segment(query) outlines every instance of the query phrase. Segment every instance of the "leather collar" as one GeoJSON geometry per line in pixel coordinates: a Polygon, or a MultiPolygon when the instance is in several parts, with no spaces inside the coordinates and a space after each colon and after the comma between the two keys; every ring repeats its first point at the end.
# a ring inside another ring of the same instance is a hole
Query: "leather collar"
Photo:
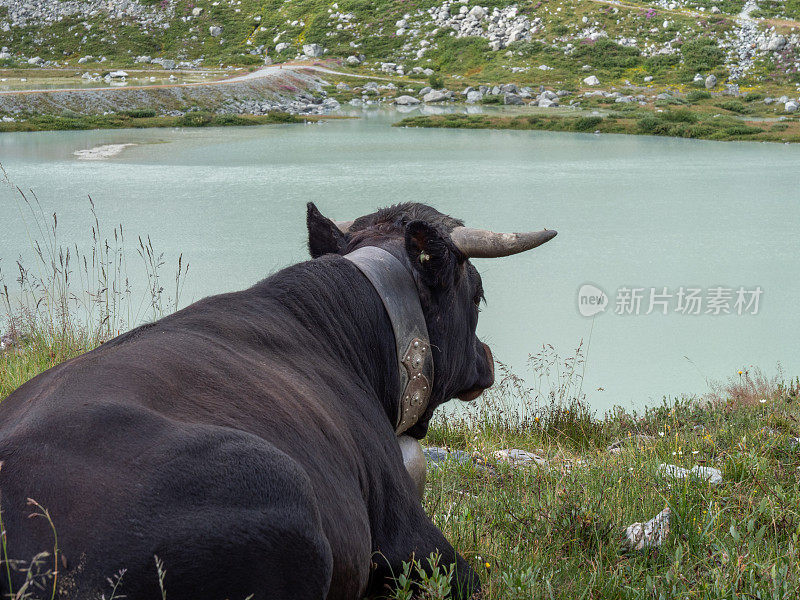
{"type": "Polygon", "coordinates": [[[352,262],[368,279],[380,297],[391,322],[394,335],[400,382],[401,395],[398,399],[398,413],[395,424],[396,435],[400,435],[415,424],[424,413],[427,408],[431,393],[434,373],[433,358],[427,329],[416,283],[408,268],[388,251],[374,246],[365,246],[343,256],[352,262]]]}

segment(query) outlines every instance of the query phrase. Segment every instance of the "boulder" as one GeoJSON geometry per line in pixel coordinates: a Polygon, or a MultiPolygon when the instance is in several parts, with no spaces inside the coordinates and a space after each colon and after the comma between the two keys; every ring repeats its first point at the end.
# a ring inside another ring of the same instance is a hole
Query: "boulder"
{"type": "Polygon", "coordinates": [[[417,105],[421,103],[419,99],[409,95],[401,95],[394,100],[394,104],[402,106],[417,105]]]}
{"type": "Polygon", "coordinates": [[[583,79],[583,83],[586,85],[593,86],[599,85],[600,83],[599,79],[594,75],[592,75],[583,79]]]}
{"type": "Polygon", "coordinates": [[[793,100],[789,100],[791,101],[786,102],[784,106],[784,111],[787,113],[793,113],[797,111],[799,106],[797,101],[793,100]]]}
{"type": "Polygon", "coordinates": [[[482,7],[477,5],[470,9],[468,14],[473,17],[479,20],[486,16],[486,10],[482,7]]]}
{"type": "Polygon", "coordinates": [[[279,53],[289,48],[290,44],[286,42],[280,42],[282,43],[278,43],[275,47],[275,52],[279,53]]]}
{"type": "Polygon", "coordinates": [[[500,91],[503,93],[507,93],[516,94],[518,91],[517,86],[514,84],[505,84],[500,86],[500,91]]]}
{"type": "Polygon", "coordinates": [[[176,68],[176,63],[174,60],[164,59],[161,63],[162,67],[167,70],[171,70],[176,68]]]}
{"type": "Polygon", "coordinates": [[[537,103],[537,106],[546,108],[551,107],[556,107],[559,105],[557,100],[552,100],[548,98],[541,94],[537,103]]]}
{"type": "Polygon", "coordinates": [[[339,91],[348,91],[351,89],[349,85],[344,82],[340,82],[336,85],[336,89],[339,91]]]}
{"type": "Polygon", "coordinates": [[[44,61],[41,57],[37,56],[32,58],[28,59],[27,63],[30,65],[39,65],[43,63],[44,61]]]}
{"type": "Polygon", "coordinates": [[[478,90],[474,90],[467,93],[466,102],[469,103],[476,103],[480,102],[483,98],[483,93],[478,90]]]}
{"type": "Polygon", "coordinates": [[[210,26],[209,29],[210,36],[217,37],[221,36],[223,32],[223,28],[220,26],[210,26]]]}
{"type": "Polygon", "coordinates": [[[660,547],[666,540],[669,533],[671,512],[669,508],[666,508],[652,519],[644,523],[640,522],[634,523],[624,530],[624,543],[634,550],[640,551],[650,547],[660,547]]]}
{"type": "Polygon", "coordinates": [[[427,94],[432,91],[433,88],[429,86],[425,86],[427,87],[423,87],[418,93],[418,95],[423,96],[427,94]]]}
{"type": "Polygon", "coordinates": [[[311,44],[303,44],[303,52],[305,56],[310,57],[318,57],[322,56],[324,52],[324,48],[318,44],[313,43],[311,44]]]}
{"type": "Polygon", "coordinates": [[[201,7],[194,7],[192,10],[192,16],[194,17],[198,17],[203,14],[204,9],[201,7]]]}
{"type": "Polygon", "coordinates": [[[423,101],[427,103],[440,102],[446,101],[449,96],[447,90],[432,90],[423,96],[423,101]]]}
{"type": "Polygon", "coordinates": [[[693,81],[693,83],[703,83],[705,79],[702,74],[698,73],[694,76],[693,81]]]}
{"type": "Polygon", "coordinates": [[[715,75],[714,74],[710,74],[705,80],[704,84],[706,89],[713,89],[717,84],[717,79],[715,75]]]}
{"type": "Polygon", "coordinates": [[[511,93],[506,93],[504,96],[504,105],[523,105],[524,103],[523,99],[517,94],[511,93]]]}
{"type": "Polygon", "coordinates": [[[361,60],[358,56],[350,55],[352,56],[348,56],[345,62],[349,65],[354,66],[360,65],[362,61],[361,60]]]}
{"type": "Polygon", "coordinates": [[[128,73],[122,70],[117,70],[119,71],[113,71],[109,73],[109,77],[114,78],[126,78],[128,75],[128,73]]]}
{"type": "Polygon", "coordinates": [[[706,481],[710,484],[715,485],[723,482],[722,472],[716,468],[697,465],[690,469],[686,469],[675,465],[667,464],[660,464],[657,471],[663,476],[680,479],[691,478],[695,478],[702,481],[706,481]]]}
{"type": "Polygon", "coordinates": [[[519,449],[505,449],[494,452],[493,455],[499,462],[506,462],[514,466],[548,466],[548,460],[539,456],[531,452],[519,449]]]}
{"type": "Polygon", "coordinates": [[[775,34],[776,35],[771,36],[767,44],[766,51],[779,51],[783,49],[787,44],[787,40],[784,36],[775,34]]]}

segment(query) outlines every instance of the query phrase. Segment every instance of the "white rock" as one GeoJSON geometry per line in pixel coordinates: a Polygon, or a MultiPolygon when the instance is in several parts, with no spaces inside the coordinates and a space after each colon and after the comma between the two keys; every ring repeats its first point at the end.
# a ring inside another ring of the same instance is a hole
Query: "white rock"
{"type": "Polygon", "coordinates": [[[38,65],[44,62],[44,61],[41,57],[37,56],[32,58],[28,59],[27,63],[31,65],[38,65]]]}
{"type": "Polygon", "coordinates": [[[592,75],[583,79],[583,83],[587,85],[592,86],[599,85],[600,83],[599,79],[594,75],[592,75]]]}
{"type": "Polygon", "coordinates": [[[396,98],[393,103],[397,105],[404,106],[416,105],[420,104],[420,100],[412,96],[408,95],[403,95],[396,98]]]}
{"type": "Polygon", "coordinates": [[[447,100],[448,96],[447,91],[443,90],[432,90],[423,96],[423,101],[427,103],[437,102],[441,102],[447,100]]]}
{"type": "Polygon", "coordinates": [[[324,49],[321,45],[313,43],[314,44],[303,44],[303,53],[308,57],[318,57],[323,55],[324,49]]]}
{"type": "Polygon", "coordinates": [[[223,28],[220,26],[210,26],[209,29],[210,36],[217,37],[221,36],[223,32],[223,28]]]}
{"type": "Polygon", "coordinates": [[[652,82],[654,78],[652,77],[654,76],[648,76],[644,77],[643,81],[646,83],[652,82]]]}
{"type": "Polygon", "coordinates": [[[714,74],[710,74],[705,80],[704,84],[706,89],[710,89],[714,88],[717,84],[717,79],[715,75],[714,74]]]}
{"type": "Polygon", "coordinates": [[[290,44],[285,42],[281,42],[283,43],[278,43],[275,47],[275,51],[279,53],[286,49],[290,47],[290,44]]]}
{"type": "Polygon", "coordinates": [[[486,16],[486,11],[483,7],[475,5],[469,12],[469,15],[478,19],[481,19],[486,16]]]}
{"type": "Polygon", "coordinates": [[[513,466],[546,466],[548,463],[547,459],[527,451],[519,449],[506,449],[493,452],[493,456],[499,461],[510,463],[513,466]]]}
{"type": "Polygon", "coordinates": [[[122,70],[117,70],[119,71],[113,71],[109,73],[109,77],[114,78],[124,78],[128,77],[128,73],[122,70]]]}
{"type": "Polygon", "coordinates": [[[657,471],[663,476],[681,479],[686,478],[691,476],[701,480],[707,481],[713,485],[721,483],[723,479],[721,471],[715,468],[697,465],[690,469],[686,469],[675,465],[667,464],[660,464],[657,471]]]}
{"type": "Polygon", "coordinates": [[[361,60],[357,56],[351,55],[352,56],[348,56],[345,62],[349,65],[354,66],[359,65],[361,64],[361,60]]]}
{"type": "Polygon", "coordinates": [[[481,101],[483,97],[483,93],[478,90],[473,90],[468,92],[466,96],[466,103],[476,103],[481,101]]]}
{"type": "Polygon", "coordinates": [[[642,550],[649,547],[659,547],[665,542],[668,536],[670,528],[670,519],[671,513],[669,508],[666,508],[652,519],[644,523],[638,522],[627,527],[624,532],[624,540],[633,550],[642,550]]]}
{"type": "Polygon", "coordinates": [[[197,17],[198,17],[202,14],[204,9],[201,7],[194,7],[192,10],[192,16],[197,17]]]}
{"type": "Polygon", "coordinates": [[[784,106],[784,109],[786,113],[792,113],[797,111],[798,109],[798,102],[793,100],[789,100],[791,101],[786,102],[784,106]]]}

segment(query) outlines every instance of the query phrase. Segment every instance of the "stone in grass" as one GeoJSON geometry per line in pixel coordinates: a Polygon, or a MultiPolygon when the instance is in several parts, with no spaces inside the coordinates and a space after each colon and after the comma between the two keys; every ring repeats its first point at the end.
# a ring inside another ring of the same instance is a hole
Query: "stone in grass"
{"type": "Polygon", "coordinates": [[[799,106],[797,101],[791,100],[787,102],[786,102],[784,106],[784,111],[787,113],[793,113],[797,111],[799,106]]]}
{"type": "Polygon", "coordinates": [[[217,37],[221,36],[223,32],[223,28],[220,26],[210,26],[209,29],[210,36],[217,37]]]}
{"type": "Polygon", "coordinates": [[[412,96],[408,95],[401,95],[394,100],[394,104],[402,106],[416,105],[420,103],[420,100],[412,96]]]}
{"type": "Polygon", "coordinates": [[[324,52],[324,48],[318,44],[313,43],[311,44],[303,44],[303,52],[305,56],[314,58],[322,56],[324,52]]]}
{"type": "Polygon", "coordinates": [[[548,460],[535,454],[521,449],[505,449],[494,452],[493,455],[498,461],[506,462],[513,466],[547,466],[548,460]]]}
{"type": "Polygon", "coordinates": [[[669,534],[671,512],[669,508],[666,508],[652,519],[644,523],[640,522],[634,523],[628,526],[624,531],[624,543],[634,550],[641,551],[647,548],[658,548],[665,542],[669,534]]]}
{"type": "Polygon", "coordinates": [[[693,477],[707,482],[712,485],[717,485],[723,481],[722,472],[716,468],[697,465],[690,469],[686,469],[675,465],[665,464],[660,464],[658,468],[659,473],[664,476],[681,479],[689,477],[693,477]]]}
{"type": "Polygon", "coordinates": [[[448,100],[449,98],[447,90],[432,90],[423,96],[424,102],[442,102],[448,100]]]}
{"type": "Polygon", "coordinates": [[[583,79],[583,83],[586,85],[592,86],[599,85],[600,83],[599,79],[594,75],[592,75],[583,79]]]}
{"type": "Polygon", "coordinates": [[[506,93],[504,96],[504,105],[523,105],[524,102],[520,95],[512,93],[506,93]]]}
{"type": "Polygon", "coordinates": [[[705,80],[705,84],[704,84],[706,89],[711,89],[717,86],[717,78],[714,74],[710,74],[705,80]]]}
{"type": "Polygon", "coordinates": [[[612,454],[617,454],[621,453],[624,447],[631,446],[635,446],[642,449],[651,444],[655,441],[654,436],[643,434],[636,434],[618,440],[609,445],[606,450],[612,454]]]}

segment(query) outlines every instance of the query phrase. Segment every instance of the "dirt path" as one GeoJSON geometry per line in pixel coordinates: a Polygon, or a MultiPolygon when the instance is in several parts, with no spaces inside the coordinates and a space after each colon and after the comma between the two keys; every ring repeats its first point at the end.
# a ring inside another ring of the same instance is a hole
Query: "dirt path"
{"type": "Polygon", "coordinates": [[[289,63],[277,65],[271,65],[246,74],[227,78],[204,82],[124,86],[90,87],[35,89],[0,91],[0,96],[62,93],[67,92],[102,92],[126,90],[142,90],[188,88],[223,85],[279,77],[288,71],[311,71],[319,73],[358,78],[389,81],[396,81],[396,79],[378,76],[354,74],[334,70],[324,67],[299,63],[289,63]]]}

